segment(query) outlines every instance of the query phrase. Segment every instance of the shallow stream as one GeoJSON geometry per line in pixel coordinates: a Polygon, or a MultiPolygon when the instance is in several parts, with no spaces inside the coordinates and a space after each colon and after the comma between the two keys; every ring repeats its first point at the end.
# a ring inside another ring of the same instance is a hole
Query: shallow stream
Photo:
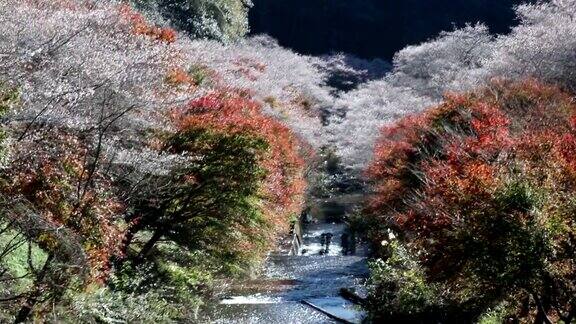
{"type": "Polygon", "coordinates": [[[233,291],[220,302],[203,322],[214,323],[273,323],[278,324],[299,323],[359,323],[363,314],[355,305],[339,296],[340,290],[344,288],[360,291],[368,272],[366,260],[367,252],[365,246],[358,244],[353,254],[344,255],[343,243],[350,240],[346,237],[347,227],[343,221],[346,208],[338,208],[341,197],[326,201],[321,201],[307,224],[303,224],[302,243],[298,256],[279,253],[269,256],[262,275],[237,291],[233,291]],[[331,235],[331,242],[326,254],[326,244],[322,245],[322,241],[326,242],[326,234],[331,235]],[[333,315],[349,320],[337,320],[320,310],[326,310],[333,315]]]}

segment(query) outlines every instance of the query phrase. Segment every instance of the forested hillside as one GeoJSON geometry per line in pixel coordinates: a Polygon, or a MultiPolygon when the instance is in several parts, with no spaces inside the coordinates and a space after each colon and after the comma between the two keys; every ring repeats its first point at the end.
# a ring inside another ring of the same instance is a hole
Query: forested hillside
{"type": "Polygon", "coordinates": [[[247,34],[250,28],[248,21],[248,11],[252,5],[250,0],[203,0],[199,1],[189,0],[131,0],[130,2],[139,9],[154,17],[168,22],[193,38],[214,39],[226,42],[238,40],[247,34]]]}
{"type": "Polygon", "coordinates": [[[392,1],[372,0],[254,0],[254,6],[250,13],[251,32],[255,34],[266,33],[278,39],[280,44],[306,54],[317,55],[328,54],[332,52],[343,52],[366,58],[376,58],[391,59],[395,52],[408,45],[423,42],[441,32],[463,27],[467,23],[485,22],[492,33],[505,33],[515,24],[513,6],[531,1],[523,0],[397,0],[392,1]]]}

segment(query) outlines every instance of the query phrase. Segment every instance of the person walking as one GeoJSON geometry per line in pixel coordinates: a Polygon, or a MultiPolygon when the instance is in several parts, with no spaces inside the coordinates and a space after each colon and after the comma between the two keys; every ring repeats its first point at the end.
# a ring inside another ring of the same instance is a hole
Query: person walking
{"type": "Polygon", "coordinates": [[[346,232],[345,232],[341,235],[341,239],[342,253],[347,256],[350,250],[349,241],[349,234],[346,232]]]}

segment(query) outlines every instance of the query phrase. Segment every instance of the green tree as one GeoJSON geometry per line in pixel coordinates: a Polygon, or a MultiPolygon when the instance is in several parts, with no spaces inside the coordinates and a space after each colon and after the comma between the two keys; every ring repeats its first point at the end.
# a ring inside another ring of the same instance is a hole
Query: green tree
{"type": "Polygon", "coordinates": [[[136,263],[143,262],[159,241],[164,238],[188,250],[205,252],[231,263],[243,261],[242,256],[259,250],[242,251],[238,249],[246,242],[257,243],[263,239],[258,235],[266,226],[266,222],[260,210],[258,193],[266,172],[260,165],[260,155],[268,149],[264,140],[249,135],[235,134],[230,135],[206,130],[192,129],[177,134],[168,140],[167,148],[171,153],[192,154],[198,157],[195,161],[187,164],[173,173],[162,178],[157,178],[153,197],[147,194],[134,202],[134,225],[131,230],[135,233],[144,230],[150,231],[151,235],[142,246],[136,257],[136,263]]]}
{"type": "Polygon", "coordinates": [[[187,32],[192,36],[196,38],[201,38],[214,39],[226,42],[237,40],[247,34],[249,30],[248,15],[248,11],[252,4],[250,0],[132,0],[137,6],[146,10],[159,12],[164,18],[169,20],[176,27],[187,32]]]}

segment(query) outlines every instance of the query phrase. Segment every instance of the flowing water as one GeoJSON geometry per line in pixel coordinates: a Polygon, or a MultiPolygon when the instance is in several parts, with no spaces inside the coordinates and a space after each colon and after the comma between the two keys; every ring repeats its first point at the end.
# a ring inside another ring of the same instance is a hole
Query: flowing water
{"type": "Polygon", "coordinates": [[[271,323],[279,324],[292,323],[338,323],[344,321],[338,321],[314,307],[318,307],[342,318],[351,317],[356,318],[345,322],[352,323],[359,322],[363,313],[353,304],[338,296],[341,288],[361,289],[368,272],[366,261],[366,248],[362,245],[358,245],[354,254],[343,255],[342,236],[348,229],[343,220],[347,210],[339,197],[330,201],[321,201],[309,224],[303,224],[302,241],[298,255],[290,255],[283,253],[274,254],[269,257],[262,275],[258,279],[245,283],[241,289],[234,290],[213,309],[209,318],[205,318],[202,322],[213,323],[271,323]],[[327,252],[322,243],[328,233],[333,236],[327,252]]]}

